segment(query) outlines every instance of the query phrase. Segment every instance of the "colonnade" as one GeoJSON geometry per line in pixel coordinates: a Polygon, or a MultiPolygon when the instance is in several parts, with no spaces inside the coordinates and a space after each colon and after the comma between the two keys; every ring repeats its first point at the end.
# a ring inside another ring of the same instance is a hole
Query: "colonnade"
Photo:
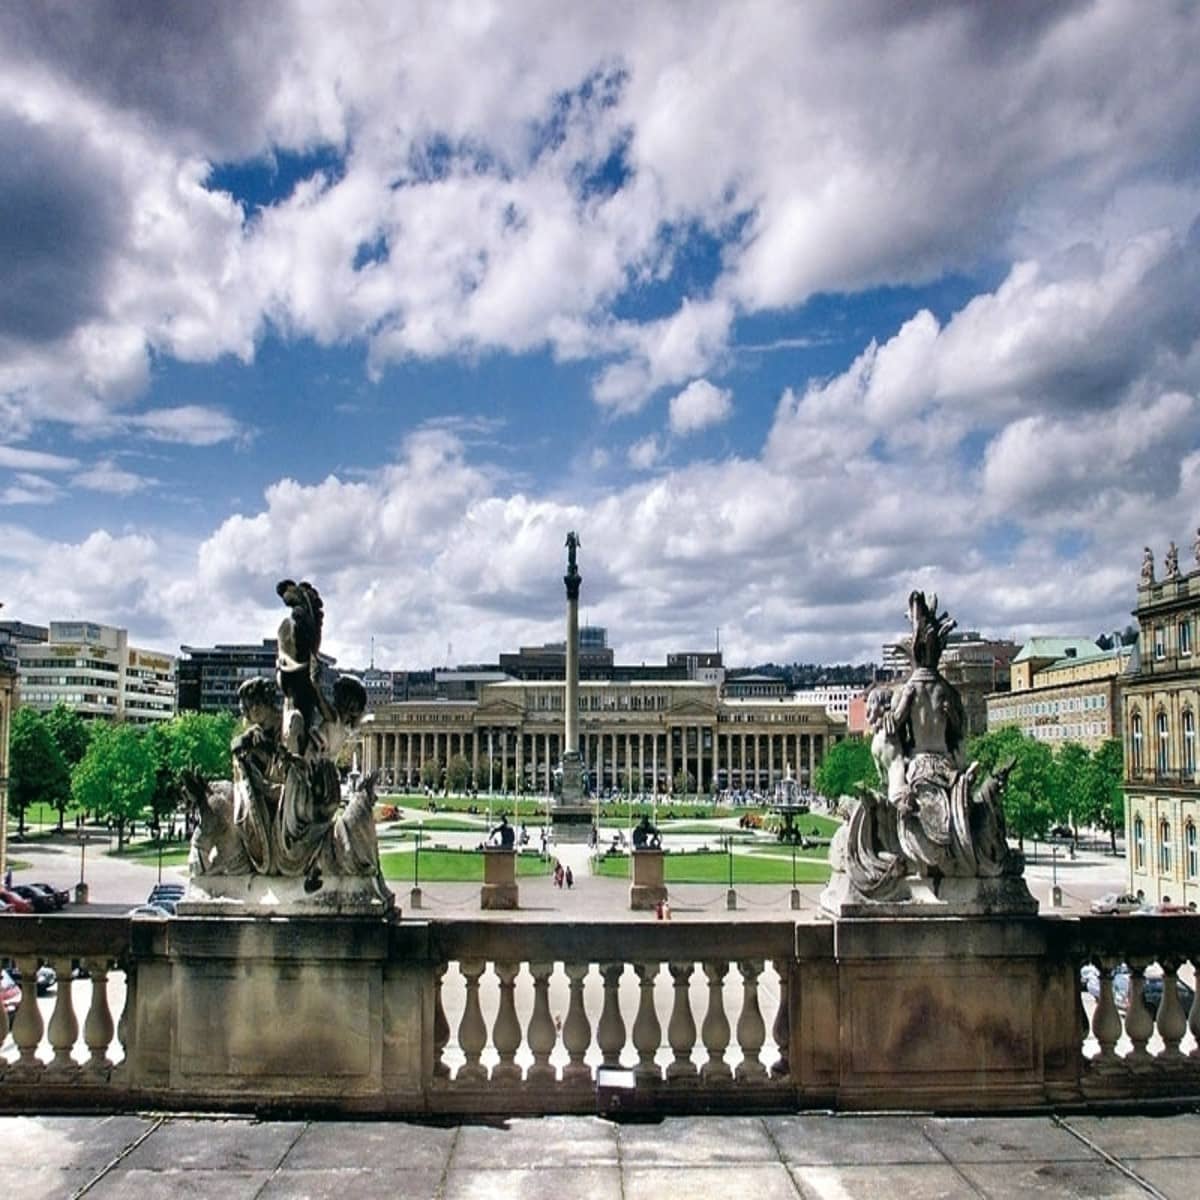
{"type": "MultiPolygon", "coordinates": [[[[579,750],[593,787],[599,791],[620,790],[674,792],[677,775],[686,772],[690,787],[705,791],[724,788],[767,791],[789,770],[803,784],[809,784],[831,736],[827,733],[751,729],[732,731],[710,723],[676,723],[660,729],[635,728],[581,731],[579,750]]],[[[408,731],[368,730],[363,736],[362,770],[378,772],[386,785],[416,786],[421,782],[423,767],[432,760],[442,768],[458,754],[465,758],[473,773],[492,762],[490,787],[512,789],[520,781],[525,791],[547,793],[553,790],[554,772],[563,754],[562,730],[530,730],[507,724],[458,731],[418,730],[408,731]]]]}

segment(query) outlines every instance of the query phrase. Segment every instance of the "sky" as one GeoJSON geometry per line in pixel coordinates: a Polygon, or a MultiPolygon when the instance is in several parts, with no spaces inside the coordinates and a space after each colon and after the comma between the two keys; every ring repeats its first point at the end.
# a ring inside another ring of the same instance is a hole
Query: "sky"
{"type": "Polygon", "coordinates": [[[933,590],[961,626],[997,636],[1096,635],[1128,624],[1144,544],[1161,560],[1171,538],[1189,568],[1200,510],[1200,8],[1186,2],[828,3],[284,2],[0,1],[0,601],[9,620],[89,619],[127,626],[133,643],[160,650],[271,637],[283,612],[273,587],[283,577],[311,579],[326,600],[325,648],[347,666],[416,667],[495,661],[500,652],[563,637],[565,533],[578,530],[582,620],[607,627],[619,662],[661,662],[669,651],[722,648],[727,663],[868,661],[902,631],[909,590],[933,590]]]}

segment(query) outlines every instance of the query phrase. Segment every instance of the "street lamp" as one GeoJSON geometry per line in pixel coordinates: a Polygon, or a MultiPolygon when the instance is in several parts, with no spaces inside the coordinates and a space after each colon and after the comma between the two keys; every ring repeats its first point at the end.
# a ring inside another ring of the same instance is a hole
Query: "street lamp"
{"type": "Polygon", "coordinates": [[[791,841],[792,875],[792,884],[790,896],[790,908],[794,911],[800,909],[800,898],[797,886],[796,861],[797,838],[793,830],[791,841]]]}
{"type": "Polygon", "coordinates": [[[410,895],[410,906],[414,909],[420,909],[422,905],[422,895],[419,883],[419,862],[423,833],[423,821],[419,819],[414,852],[414,866],[413,885],[410,895]]]}
{"type": "Polygon", "coordinates": [[[735,910],[737,906],[733,875],[733,838],[731,834],[726,836],[726,845],[728,860],[728,879],[727,902],[727,910],[735,910]]]}

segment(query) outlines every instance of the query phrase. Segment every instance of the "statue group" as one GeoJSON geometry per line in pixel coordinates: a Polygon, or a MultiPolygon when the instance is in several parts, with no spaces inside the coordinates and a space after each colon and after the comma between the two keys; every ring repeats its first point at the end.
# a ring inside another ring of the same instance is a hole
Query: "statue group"
{"type": "Polygon", "coordinates": [[[957,690],[940,674],[939,661],[955,622],[939,611],[937,597],[914,591],[909,598],[911,672],[897,689],[875,688],[867,699],[867,721],[873,732],[872,751],[882,787],[866,790],[835,837],[831,850],[832,879],[821,900],[825,909],[840,915],[867,915],[883,905],[929,905],[946,915],[1037,911],[1037,905],[1024,882],[1024,857],[1008,845],[1001,801],[1008,774],[1007,767],[980,781],[977,764],[964,761],[965,713],[957,690]]]}
{"type": "Polygon", "coordinates": [[[251,906],[286,904],[300,911],[372,911],[389,909],[393,900],[381,876],[373,812],[373,779],[369,777],[343,802],[339,753],[352,741],[366,711],[366,692],[359,680],[343,675],[333,684],[331,701],[321,689],[319,652],[323,625],[323,606],[317,590],[308,583],[283,580],[276,591],[290,611],[279,627],[276,680],[260,677],[244,681],[238,692],[245,727],[231,742],[234,779],[204,786],[197,781],[192,786],[200,817],[189,854],[189,903],[251,906]]]}

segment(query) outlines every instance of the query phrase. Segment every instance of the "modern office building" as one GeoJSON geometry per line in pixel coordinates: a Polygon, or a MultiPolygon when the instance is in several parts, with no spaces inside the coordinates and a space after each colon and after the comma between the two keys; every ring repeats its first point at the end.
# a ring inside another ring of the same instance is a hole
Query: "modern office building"
{"type": "Polygon", "coordinates": [[[843,721],[848,721],[851,702],[865,695],[867,684],[825,684],[809,688],[798,689],[795,693],[795,698],[804,702],[823,705],[831,715],[843,721]]]}
{"type": "MultiPolygon", "coordinates": [[[[219,644],[209,647],[182,646],[178,669],[178,711],[196,711],[213,713],[238,712],[238,688],[248,679],[258,676],[274,678],[276,670],[277,644],[275,637],[257,643],[245,644],[219,644]]],[[[333,668],[337,659],[322,653],[322,686],[329,689],[335,676],[333,668]]]]}
{"type": "Polygon", "coordinates": [[[1166,578],[1159,581],[1144,567],[1135,612],[1140,629],[1135,668],[1127,675],[1123,691],[1127,857],[1131,890],[1142,889],[1151,900],[1200,901],[1200,777],[1197,754],[1197,720],[1200,713],[1200,561],[1200,535],[1191,572],[1182,575],[1170,553],[1166,578]]]}
{"type": "Polygon", "coordinates": [[[176,658],[171,654],[129,646],[126,629],[86,621],[51,621],[46,641],[23,641],[16,643],[21,703],[45,712],[62,702],[86,718],[102,717],[142,724],[171,719],[176,713],[176,658]]]}
{"type": "Polygon", "coordinates": [[[1107,739],[1122,737],[1121,698],[1122,680],[1130,664],[1131,648],[1124,646],[1104,651],[1086,637],[1035,637],[1026,642],[1011,663],[1009,690],[987,696],[987,729],[995,730],[1014,725],[1029,736],[1048,743],[1053,748],[1068,742],[1077,742],[1095,750],[1107,739]]]}
{"type": "MultiPolygon", "coordinates": [[[[579,686],[580,755],[596,791],[625,790],[671,794],[686,772],[691,787],[706,792],[728,788],[768,791],[789,769],[806,786],[829,746],[845,737],[846,724],[830,716],[825,707],[785,697],[730,699],[715,684],[682,680],[582,681],[579,686]]],[[[463,755],[474,770],[491,762],[495,786],[549,794],[563,750],[565,682],[509,680],[483,683],[477,700],[412,701],[376,709],[363,734],[363,770],[378,770],[386,784],[416,786],[427,760],[444,765],[454,756],[463,755]]]]}

